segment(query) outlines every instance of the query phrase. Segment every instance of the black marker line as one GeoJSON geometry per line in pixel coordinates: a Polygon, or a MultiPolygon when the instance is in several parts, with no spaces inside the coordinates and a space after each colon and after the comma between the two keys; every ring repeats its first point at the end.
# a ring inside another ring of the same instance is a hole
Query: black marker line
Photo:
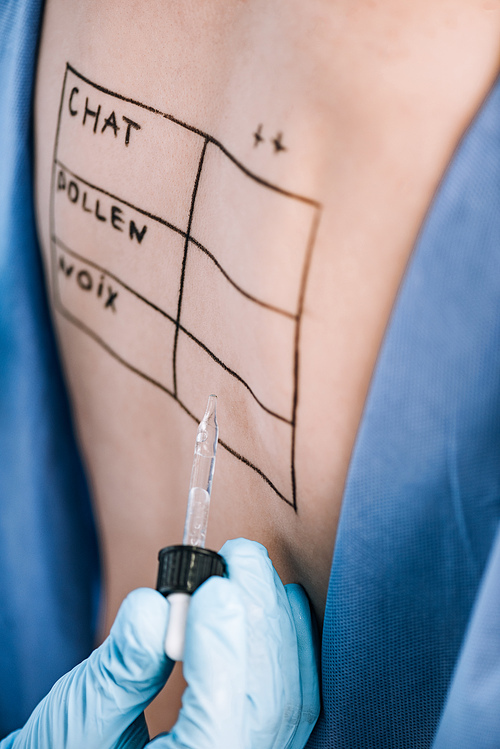
{"type": "Polygon", "coordinates": [[[222,145],[224,144],[209,136],[209,140],[222,151],[227,158],[231,161],[247,176],[255,181],[259,184],[276,192],[284,196],[298,201],[311,206],[317,209],[321,208],[321,204],[315,200],[292,192],[271,183],[252,172],[245,166],[222,145]]]}
{"type": "Polygon", "coordinates": [[[260,184],[276,192],[285,196],[299,201],[317,208],[321,208],[321,204],[315,200],[287,190],[267,181],[250,171],[229,152],[217,139],[205,132],[153,107],[140,102],[112,91],[100,85],[95,83],[80,73],[68,62],[67,67],[72,73],[91,86],[105,94],[112,96],[126,102],[140,107],[152,113],[157,114],[170,121],[198,135],[207,141],[218,147],[235,165],[249,177],[253,179],[260,184]]]}
{"type": "Polygon", "coordinates": [[[177,330],[183,333],[199,347],[207,353],[213,361],[244,386],[259,406],[266,412],[275,418],[282,421],[288,425],[293,426],[291,420],[274,411],[265,405],[256,395],[248,383],[236,372],[230,368],[221,360],[202,342],[186,328],[181,324],[177,324],[177,320],[164,310],[143,296],[106,268],[72,250],[61,240],[54,235],[53,242],[65,252],[76,259],[92,267],[112,279],[123,288],[148,306],[166,318],[175,325],[177,330]]]}
{"type": "Polygon", "coordinates": [[[150,383],[154,385],[167,394],[173,397],[177,400],[172,391],[162,384],[152,378],[125,360],[108,344],[96,333],[78,318],[71,313],[63,304],[59,299],[56,308],[61,314],[83,332],[87,334],[117,361],[131,371],[150,383]]]}
{"type": "Polygon", "coordinates": [[[143,296],[106,268],[91,260],[72,250],[61,240],[56,235],[53,238],[55,244],[61,248],[66,253],[78,260],[92,267],[112,279],[130,293],[141,301],[166,318],[176,326],[176,319],[171,315],[143,296]]]}
{"type": "Polygon", "coordinates": [[[257,473],[271,488],[278,496],[281,499],[286,502],[289,506],[294,507],[294,504],[281,493],[267,476],[266,474],[253,464],[246,458],[228,446],[223,440],[219,439],[219,444],[223,446],[227,451],[257,473]]]}
{"type": "Polygon", "coordinates": [[[52,239],[56,232],[55,211],[55,189],[58,147],[62,114],[62,110],[64,99],[68,69],[66,66],[63,82],[59,107],[57,126],[54,144],[52,168],[50,191],[49,219],[50,227],[51,249],[50,254],[51,268],[52,294],[54,305],[59,297],[56,250],[54,243],[52,239]]]}
{"type": "MultiPolygon", "coordinates": [[[[194,416],[192,413],[174,393],[165,386],[144,373],[125,360],[100,337],[90,328],[66,309],[60,300],[57,300],[54,305],[59,313],[79,329],[90,337],[118,362],[124,366],[130,371],[156,387],[173,398],[186,413],[190,417],[198,424],[201,420],[194,416]]],[[[281,499],[291,506],[293,506],[291,502],[281,493],[263,471],[256,466],[247,459],[242,456],[223,441],[219,439],[219,444],[231,454],[258,474],[270,487],[277,495],[281,499]]]]}
{"type": "MultiPolygon", "coordinates": [[[[298,400],[300,327],[303,308],[306,282],[320,214],[322,206],[319,202],[314,200],[283,189],[254,174],[242,164],[218,141],[208,134],[181,121],[174,117],[142,103],[114,92],[91,81],[77,71],[67,62],[63,84],[59,112],[58,124],[54,149],[54,159],[51,186],[51,234],[55,235],[55,208],[54,204],[55,186],[55,167],[63,101],[68,70],[97,90],[121,100],[132,104],[159,115],[204,138],[203,155],[209,142],[214,144],[228,158],[247,176],[263,186],[275,191],[285,196],[315,207],[318,210],[314,219],[303,270],[298,312],[294,317],[296,322],[295,341],[294,374],[294,390],[291,427],[292,427],[291,474],[292,478],[293,498],[293,504],[282,495],[263,473],[249,462],[226,445],[220,443],[239,459],[255,470],[262,476],[279,496],[297,511],[295,473],[295,435],[298,400]]],[[[180,306],[182,293],[180,289],[178,314],[176,325],[176,336],[175,343],[177,343],[178,331],[181,330],[208,352],[214,359],[230,373],[239,377],[229,369],[187,331],[180,326],[180,306]]],[[[55,258],[55,249],[53,245],[51,254],[52,266],[52,275],[56,282],[55,288],[57,292],[57,278],[55,258]]],[[[184,262],[187,256],[187,246],[190,239],[189,232],[181,234],[186,238],[184,262]]],[[[214,261],[219,270],[223,270],[211,253],[207,251],[207,255],[214,261]]],[[[136,373],[160,387],[164,388],[140,372],[136,373]]],[[[204,252],[206,249],[194,240],[190,240],[204,252]]],[[[127,290],[141,298],[137,293],[122,284],[127,290]]],[[[97,338],[92,331],[88,331],[91,336],[97,338]]],[[[238,290],[245,294],[237,285],[233,284],[238,290]]],[[[110,276],[121,282],[108,272],[104,271],[110,276]]],[[[128,204],[118,198],[113,198],[123,203],[128,204]]],[[[180,402],[175,394],[170,395],[180,402]]],[[[200,167],[200,163],[197,177],[199,181],[200,167]]],[[[250,390],[244,381],[239,380],[250,390]]],[[[136,210],[141,211],[134,206],[129,206],[136,210]]],[[[185,265],[183,261],[183,270],[185,273],[185,265]]],[[[192,220],[192,209],[189,216],[192,220]]],[[[279,311],[278,307],[271,311],[279,311]]],[[[225,274],[228,281],[232,280],[225,274]]],[[[55,295],[55,302],[57,307],[57,299],[55,295]]],[[[75,325],[80,322],[75,319],[75,325]]],[[[87,329],[81,323],[82,329],[87,329]]],[[[169,227],[175,231],[176,227],[169,227]]],[[[130,366],[125,361],[125,366],[130,366]]],[[[89,262],[82,258],[83,262],[89,262]]],[[[157,310],[164,314],[163,310],[157,310]]],[[[147,304],[151,303],[144,299],[147,304]]],[[[250,295],[247,296],[254,301],[250,295]]],[[[110,348],[110,353],[114,354],[110,348]]],[[[93,187],[98,190],[101,188],[93,187]]],[[[103,342],[104,347],[108,348],[103,342]]]]}
{"type": "Polygon", "coordinates": [[[292,426],[292,421],[269,408],[258,398],[252,389],[244,379],[233,370],[231,369],[220,359],[204,344],[198,339],[188,330],[181,325],[179,325],[180,332],[182,332],[210,356],[214,362],[244,386],[259,406],[266,412],[273,417],[291,426],[292,426]]]}
{"type": "Polygon", "coordinates": [[[297,320],[297,315],[286,310],[263,301],[247,292],[242,288],[231,278],[211,252],[193,237],[190,237],[190,242],[192,243],[208,256],[211,261],[215,264],[217,268],[230,284],[240,293],[251,301],[271,311],[279,314],[293,320],[297,320]]]}
{"type": "Polygon", "coordinates": [[[67,69],[83,81],[97,90],[103,93],[114,97],[120,100],[140,107],[145,110],[163,117],[171,121],[200,136],[204,139],[210,138],[205,132],[178,119],[171,115],[169,115],[156,108],[120,94],[92,81],[73,67],[68,61],[66,64],[67,69]]]}
{"type": "Polygon", "coordinates": [[[174,392],[177,398],[177,378],[176,363],[177,349],[180,321],[182,306],[184,283],[189,245],[189,238],[194,211],[195,202],[208,141],[205,139],[200,155],[197,173],[193,187],[185,241],[184,246],[184,252],[181,271],[178,301],[177,316],[172,359],[173,374],[174,392]]]}
{"type": "MultiPolygon", "coordinates": [[[[270,487],[277,495],[281,499],[293,508],[293,503],[282,494],[264,472],[235,450],[228,445],[227,443],[220,439],[217,443],[240,461],[257,473],[270,487]]],[[[175,399],[188,416],[193,419],[196,423],[200,423],[201,419],[195,416],[178,397],[175,399]]]]}
{"type": "MultiPolygon", "coordinates": [[[[141,214],[163,225],[183,237],[186,238],[186,232],[158,216],[147,211],[107,191],[83,178],[68,167],[57,158],[56,162],[59,167],[83,184],[94,190],[111,198],[116,201],[121,203],[141,214]]],[[[297,315],[268,303],[252,295],[237,284],[229,275],[220,264],[212,253],[191,235],[188,240],[201,250],[213,263],[231,285],[240,293],[251,301],[273,312],[280,314],[293,320],[297,320],[297,315]]]]}
{"type": "Polygon", "coordinates": [[[125,200],[86,180],[67,167],[64,163],[57,159],[56,162],[62,169],[83,184],[123,204],[141,214],[163,225],[183,237],[186,238],[186,232],[177,227],[164,219],[141,208],[125,200]]]}
{"type": "Polygon", "coordinates": [[[292,484],[293,506],[296,513],[298,512],[297,505],[295,467],[295,453],[297,417],[298,399],[299,377],[299,349],[301,324],[303,312],[305,296],[305,292],[312,254],[318,228],[321,213],[318,209],[314,217],[311,228],[302,275],[298,306],[298,319],[296,324],[295,337],[294,370],[294,387],[292,413],[292,433],[291,456],[291,476],[292,484]]]}

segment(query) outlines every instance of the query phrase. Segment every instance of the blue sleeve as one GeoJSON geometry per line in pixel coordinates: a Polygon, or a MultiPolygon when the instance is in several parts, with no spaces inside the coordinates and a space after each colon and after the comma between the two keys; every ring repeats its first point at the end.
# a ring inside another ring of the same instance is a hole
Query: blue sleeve
{"type": "Polygon", "coordinates": [[[0,11],[0,275],[0,737],[22,725],[38,701],[44,696],[58,677],[87,655],[93,644],[98,588],[98,565],[97,546],[86,485],[75,442],[66,393],[49,318],[34,218],[33,189],[32,98],[42,7],[41,0],[1,0],[0,11]]]}
{"type": "Polygon", "coordinates": [[[500,742],[500,540],[500,532],[497,536],[478,594],[448,694],[444,709],[432,749],[497,749],[500,742]]]}

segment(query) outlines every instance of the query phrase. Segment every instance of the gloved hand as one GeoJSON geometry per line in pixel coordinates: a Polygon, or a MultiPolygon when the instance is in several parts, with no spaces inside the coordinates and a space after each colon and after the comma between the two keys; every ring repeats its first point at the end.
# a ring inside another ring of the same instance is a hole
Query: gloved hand
{"type": "Polygon", "coordinates": [[[164,653],[163,644],[168,618],[168,603],[158,592],[146,588],[133,591],[122,604],[108,638],[88,658],[59,680],[48,694],[38,705],[23,728],[0,742],[0,749],[116,749],[142,749],[148,742],[149,736],[142,711],[162,688],[174,666],[164,653]]]}
{"type": "Polygon", "coordinates": [[[196,592],[191,601],[187,625],[184,661],[184,676],[188,684],[177,723],[169,734],[156,739],[148,745],[154,749],[303,749],[319,715],[319,694],[316,655],[309,604],[303,589],[297,585],[283,585],[262,545],[242,539],[225,543],[221,551],[228,565],[229,579],[211,578],[196,592]]]}
{"type": "Polygon", "coordinates": [[[284,588],[263,546],[239,538],[225,544],[221,551],[228,564],[229,579],[211,578],[192,595],[187,626],[183,675],[188,683],[178,721],[171,732],[150,742],[142,711],[164,685],[173,665],[164,654],[163,645],[168,619],[168,602],[157,592],[147,589],[135,590],[123,603],[107,640],[89,658],[60,680],[35,710],[25,727],[0,743],[0,749],[143,749],[146,745],[152,749],[303,749],[319,713],[318,681],[309,607],[305,594],[299,586],[291,585],[284,588]]]}

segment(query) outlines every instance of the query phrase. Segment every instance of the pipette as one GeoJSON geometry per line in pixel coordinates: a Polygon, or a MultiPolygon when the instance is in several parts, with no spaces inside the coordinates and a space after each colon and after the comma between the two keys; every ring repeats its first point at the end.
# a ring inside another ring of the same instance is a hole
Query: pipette
{"type": "Polygon", "coordinates": [[[206,534],[213,478],[218,440],[218,426],[216,412],[217,397],[210,394],[203,419],[199,425],[196,438],[188,499],[188,505],[184,531],[183,544],[201,547],[205,547],[206,534]]]}
{"type": "Polygon", "coordinates": [[[190,599],[190,595],[207,579],[213,575],[225,576],[227,568],[222,557],[215,552],[204,548],[205,543],[218,438],[218,428],[216,410],[217,397],[210,394],[202,421],[199,425],[196,437],[183,540],[183,545],[167,547],[159,552],[159,563],[157,589],[166,597],[170,604],[170,611],[165,643],[165,652],[173,660],[182,660],[184,651],[185,631],[190,599]]]}

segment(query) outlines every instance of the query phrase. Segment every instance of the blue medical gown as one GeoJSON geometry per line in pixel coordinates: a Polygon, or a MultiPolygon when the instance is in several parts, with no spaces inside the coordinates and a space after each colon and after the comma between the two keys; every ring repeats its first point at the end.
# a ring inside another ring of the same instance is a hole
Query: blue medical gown
{"type": "MultiPolygon", "coordinates": [[[[487,749],[500,746],[500,541],[496,540],[500,506],[500,83],[496,84],[456,151],[429,210],[400,289],[376,367],[350,465],[331,572],[322,644],[322,712],[308,749],[487,749]]],[[[47,311],[33,217],[31,131],[31,98],[40,2],[2,1],[0,14],[0,476],[0,735],[20,725],[54,680],[92,649],[98,558],[87,493],[79,460],[47,311]]]]}
{"type": "Polygon", "coordinates": [[[375,370],[350,465],[331,572],[323,638],[323,713],[309,747],[367,748],[372,747],[455,749],[500,747],[500,542],[496,540],[500,506],[500,84],[498,80],[458,147],[436,193],[422,227],[396,301],[375,370]]]}
{"type": "Polygon", "coordinates": [[[0,737],[23,724],[32,709],[59,676],[88,654],[93,645],[98,591],[98,563],[96,542],[86,486],[74,439],[67,401],[48,313],[34,223],[32,165],[32,94],[41,7],[40,1],[0,0],[0,737]]]}

